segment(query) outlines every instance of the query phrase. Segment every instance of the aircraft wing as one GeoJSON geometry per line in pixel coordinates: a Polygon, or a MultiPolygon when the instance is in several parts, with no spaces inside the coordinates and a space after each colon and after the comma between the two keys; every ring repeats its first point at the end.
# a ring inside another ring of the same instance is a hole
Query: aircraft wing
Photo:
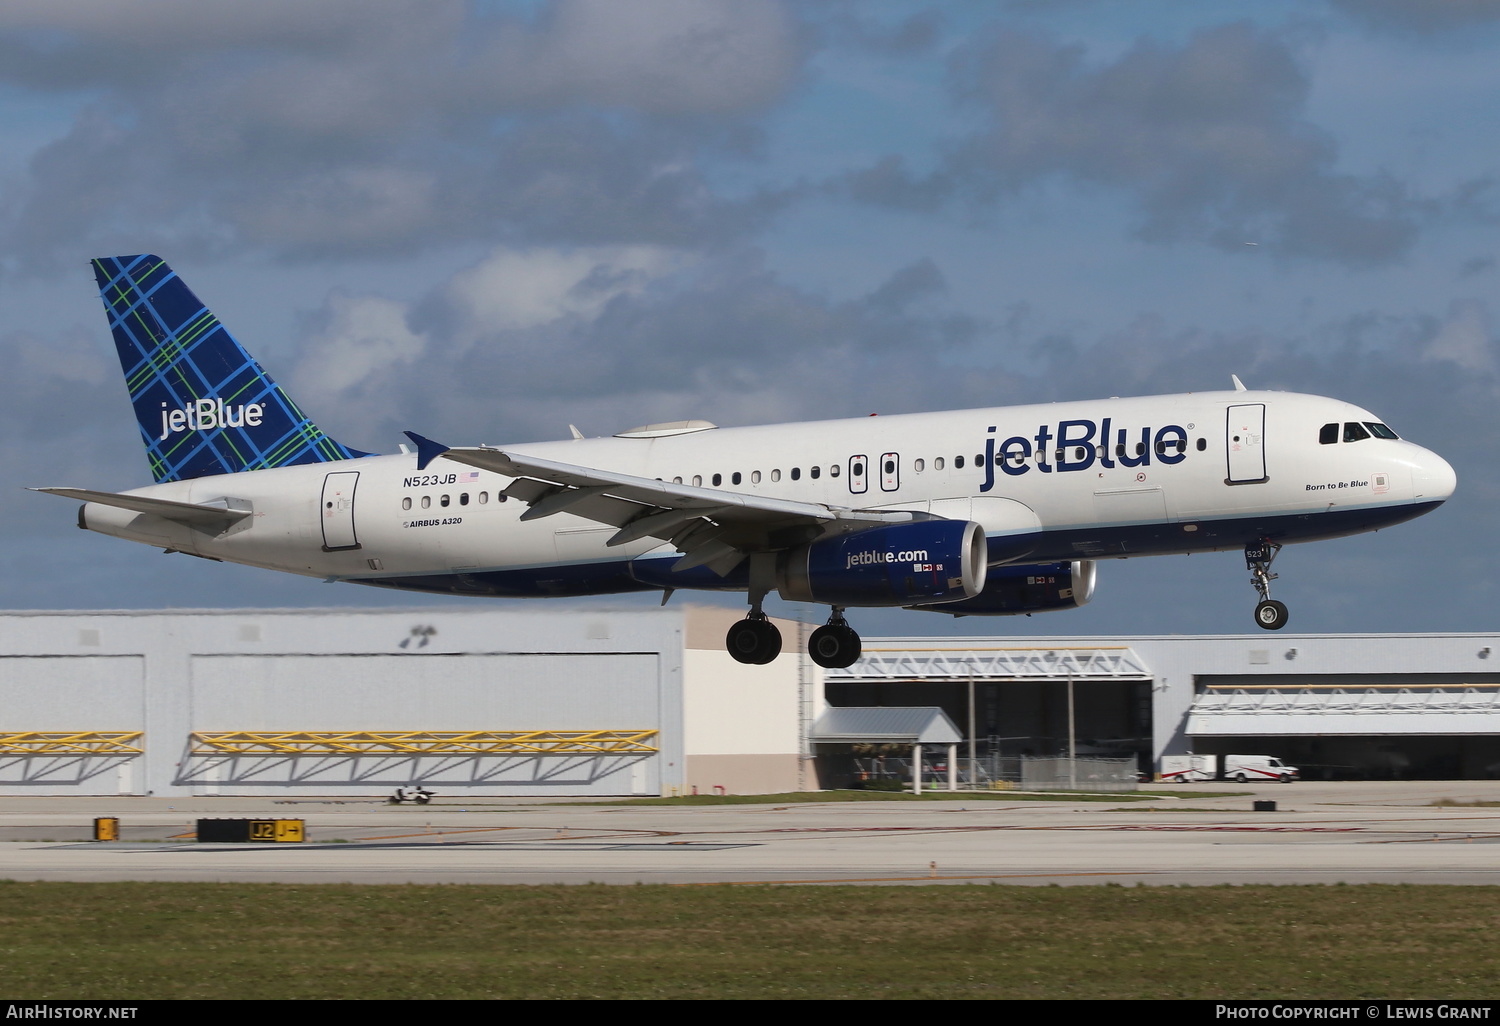
{"type": "Polygon", "coordinates": [[[227,498],[221,504],[196,504],[129,494],[113,493],[70,487],[37,487],[30,490],[86,502],[96,503],[157,516],[201,529],[223,529],[254,513],[246,501],[227,498]]]}
{"type": "Polygon", "coordinates": [[[806,542],[822,535],[837,522],[855,522],[864,526],[913,520],[912,512],[861,510],[685,485],[563,463],[490,448],[460,448],[441,451],[444,458],[516,479],[503,492],[530,505],[522,520],[537,519],[563,511],[620,529],[606,544],[618,545],[651,536],[670,542],[684,555],[672,568],[679,571],[703,565],[722,575],[729,573],[751,552],[777,550],[806,542]]]}

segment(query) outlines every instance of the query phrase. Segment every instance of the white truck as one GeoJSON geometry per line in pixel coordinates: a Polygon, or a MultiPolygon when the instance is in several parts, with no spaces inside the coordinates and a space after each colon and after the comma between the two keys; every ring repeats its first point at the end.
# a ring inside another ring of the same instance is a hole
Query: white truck
{"type": "Polygon", "coordinates": [[[1214,780],[1217,776],[1217,755],[1162,755],[1160,770],[1160,780],[1164,783],[1181,783],[1214,780]]]}
{"type": "Polygon", "coordinates": [[[1255,781],[1278,781],[1284,783],[1289,783],[1299,778],[1300,771],[1297,767],[1284,764],[1281,760],[1275,757],[1259,755],[1224,755],[1223,778],[1240,783],[1255,781]]]}
{"type": "Polygon", "coordinates": [[[1241,783],[1270,780],[1288,783],[1299,778],[1300,772],[1297,767],[1286,765],[1276,757],[1260,755],[1225,755],[1221,775],[1218,756],[1189,754],[1162,756],[1160,766],[1160,782],[1183,783],[1223,779],[1241,783]]]}

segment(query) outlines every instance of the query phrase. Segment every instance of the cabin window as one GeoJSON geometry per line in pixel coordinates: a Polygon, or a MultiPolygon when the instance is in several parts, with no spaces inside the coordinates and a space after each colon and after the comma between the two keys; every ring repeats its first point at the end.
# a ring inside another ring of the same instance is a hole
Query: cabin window
{"type": "Polygon", "coordinates": [[[431,496],[423,495],[420,501],[421,508],[425,509],[430,508],[431,502],[431,496]]]}
{"type": "Polygon", "coordinates": [[[412,500],[409,496],[402,499],[402,510],[410,510],[412,507],[412,500]]]}
{"type": "Polygon", "coordinates": [[[934,471],[942,471],[945,466],[945,460],[941,457],[936,457],[933,462],[934,471]]]}
{"type": "Polygon", "coordinates": [[[722,474],[716,472],[712,477],[712,485],[716,487],[720,486],[722,483],[722,474]]]}
{"type": "Polygon", "coordinates": [[[696,487],[702,485],[702,479],[701,475],[694,475],[692,478],[692,485],[696,487]]]}
{"type": "Polygon", "coordinates": [[[963,456],[959,455],[954,458],[954,465],[955,469],[962,469],[965,465],[965,461],[963,456]]]}
{"type": "Polygon", "coordinates": [[[488,493],[485,491],[480,491],[477,498],[479,504],[486,504],[488,501],[488,493]]]}
{"type": "Polygon", "coordinates": [[[1207,443],[1206,438],[1200,437],[1195,444],[1198,451],[1205,451],[1207,447],[1207,443]]]}
{"type": "Polygon", "coordinates": [[[800,468],[793,467],[790,472],[790,476],[791,480],[796,481],[800,479],[801,473],[800,468]]]}
{"type": "Polygon", "coordinates": [[[445,507],[449,507],[451,499],[447,493],[440,496],[440,506],[445,507]]]}
{"type": "Polygon", "coordinates": [[[759,484],[761,481],[761,472],[757,470],[751,473],[751,484],[759,484]]]}
{"type": "Polygon", "coordinates": [[[913,461],[913,470],[917,473],[922,473],[925,468],[925,460],[918,458],[913,461]]]}
{"type": "Polygon", "coordinates": [[[1137,442],[1135,449],[1136,456],[1142,456],[1145,452],[1145,442],[1137,442]]]}
{"type": "Polygon", "coordinates": [[[683,478],[680,476],[674,476],[673,483],[679,485],[683,483],[683,478]]]}
{"type": "Polygon", "coordinates": [[[821,469],[819,466],[815,466],[809,469],[811,479],[818,479],[821,474],[821,469]]]}
{"type": "Polygon", "coordinates": [[[1319,433],[1319,443],[1324,445],[1337,443],[1339,439],[1339,423],[1330,423],[1322,426],[1319,433]]]}
{"type": "Polygon", "coordinates": [[[836,478],[840,476],[841,470],[840,466],[837,464],[832,464],[829,471],[831,477],[836,478]]]}
{"type": "Polygon", "coordinates": [[[465,506],[469,504],[470,498],[469,493],[460,493],[459,499],[459,503],[461,506],[465,506]]]}
{"type": "Polygon", "coordinates": [[[1353,442],[1366,439],[1370,437],[1370,433],[1357,422],[1348,422],[1344,424],[1343,437],[1343,442],[1353,442]]]}
{"type": "Polygon", "coordinates": [[[1116,458],[1123,457],[1126,455],[1126,450],[1125,445],[1122,443],[1116,445],[1116,458]]]}
{"type": "Polygon", "coordinates": [[[733,485],[737,485],[741,484],[742,478],[741,472],[733,472],[731,479],[733,485]]]}
{"type": "Polygon", "coordinates": [[[773,469],[770,473],[770,478],[772,482],[779,482],[781,478],[781,471],[778,469],[773,469]]]}

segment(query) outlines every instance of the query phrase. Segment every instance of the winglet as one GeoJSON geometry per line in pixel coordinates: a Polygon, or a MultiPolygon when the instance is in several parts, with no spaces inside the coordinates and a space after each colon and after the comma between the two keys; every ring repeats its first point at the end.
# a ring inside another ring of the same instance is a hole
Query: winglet
{"type": "Polygon", "coordinates": [[[1236,374],[1233,374],[1231,376],[1235,389],[1235,391],[1240,392],[1249,391],[1236,374]]]}
{"type": "Polygon", "coordinates": [[[410,431],[403,432],[417,447],[417,470],[424,470],[432,461],[448,451],[449,447],[410,431]]]}

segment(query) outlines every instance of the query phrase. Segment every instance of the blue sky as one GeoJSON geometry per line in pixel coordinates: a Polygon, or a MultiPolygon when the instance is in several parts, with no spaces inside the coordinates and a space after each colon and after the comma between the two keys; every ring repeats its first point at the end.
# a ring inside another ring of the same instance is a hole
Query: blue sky
{"type": "MultiPolygon", "coordinates": [[[[0,329],[9,398],[0,408],[8,489],[0,604],[14,608],[383,605],[430,601],[193,560],[75,531],[72,509],[23,485],[139,486],[148,475],[86,261],[96,255],[153,251],[165,256],[327,431],[354,447],[392,452],[403,428],[454,441],[517,442],[700,416],[726,425],[1223,387],[1234,372],[1252,386],[1314,392],[1356,401],[1456,465],[1460,492],[1433,516],[1374,535],[1288,549],[1277,564],[1294,631],[1494,630],[1500,548],[1494,536],[1500,364],[1495,325],[1500,188],[1500,1],[1339,0],[1291,3],[946,2],[942,4],[680,0],[201,2],[194,0],[13,0],[0,10],[0,329]]],[[[1248,630],[1253,594],[1237,553],[1104,563],[1095,602],[1073,613],[994,621],[871,611],[858,618],[865,633],[1192,633],[1248,630]]]]}

